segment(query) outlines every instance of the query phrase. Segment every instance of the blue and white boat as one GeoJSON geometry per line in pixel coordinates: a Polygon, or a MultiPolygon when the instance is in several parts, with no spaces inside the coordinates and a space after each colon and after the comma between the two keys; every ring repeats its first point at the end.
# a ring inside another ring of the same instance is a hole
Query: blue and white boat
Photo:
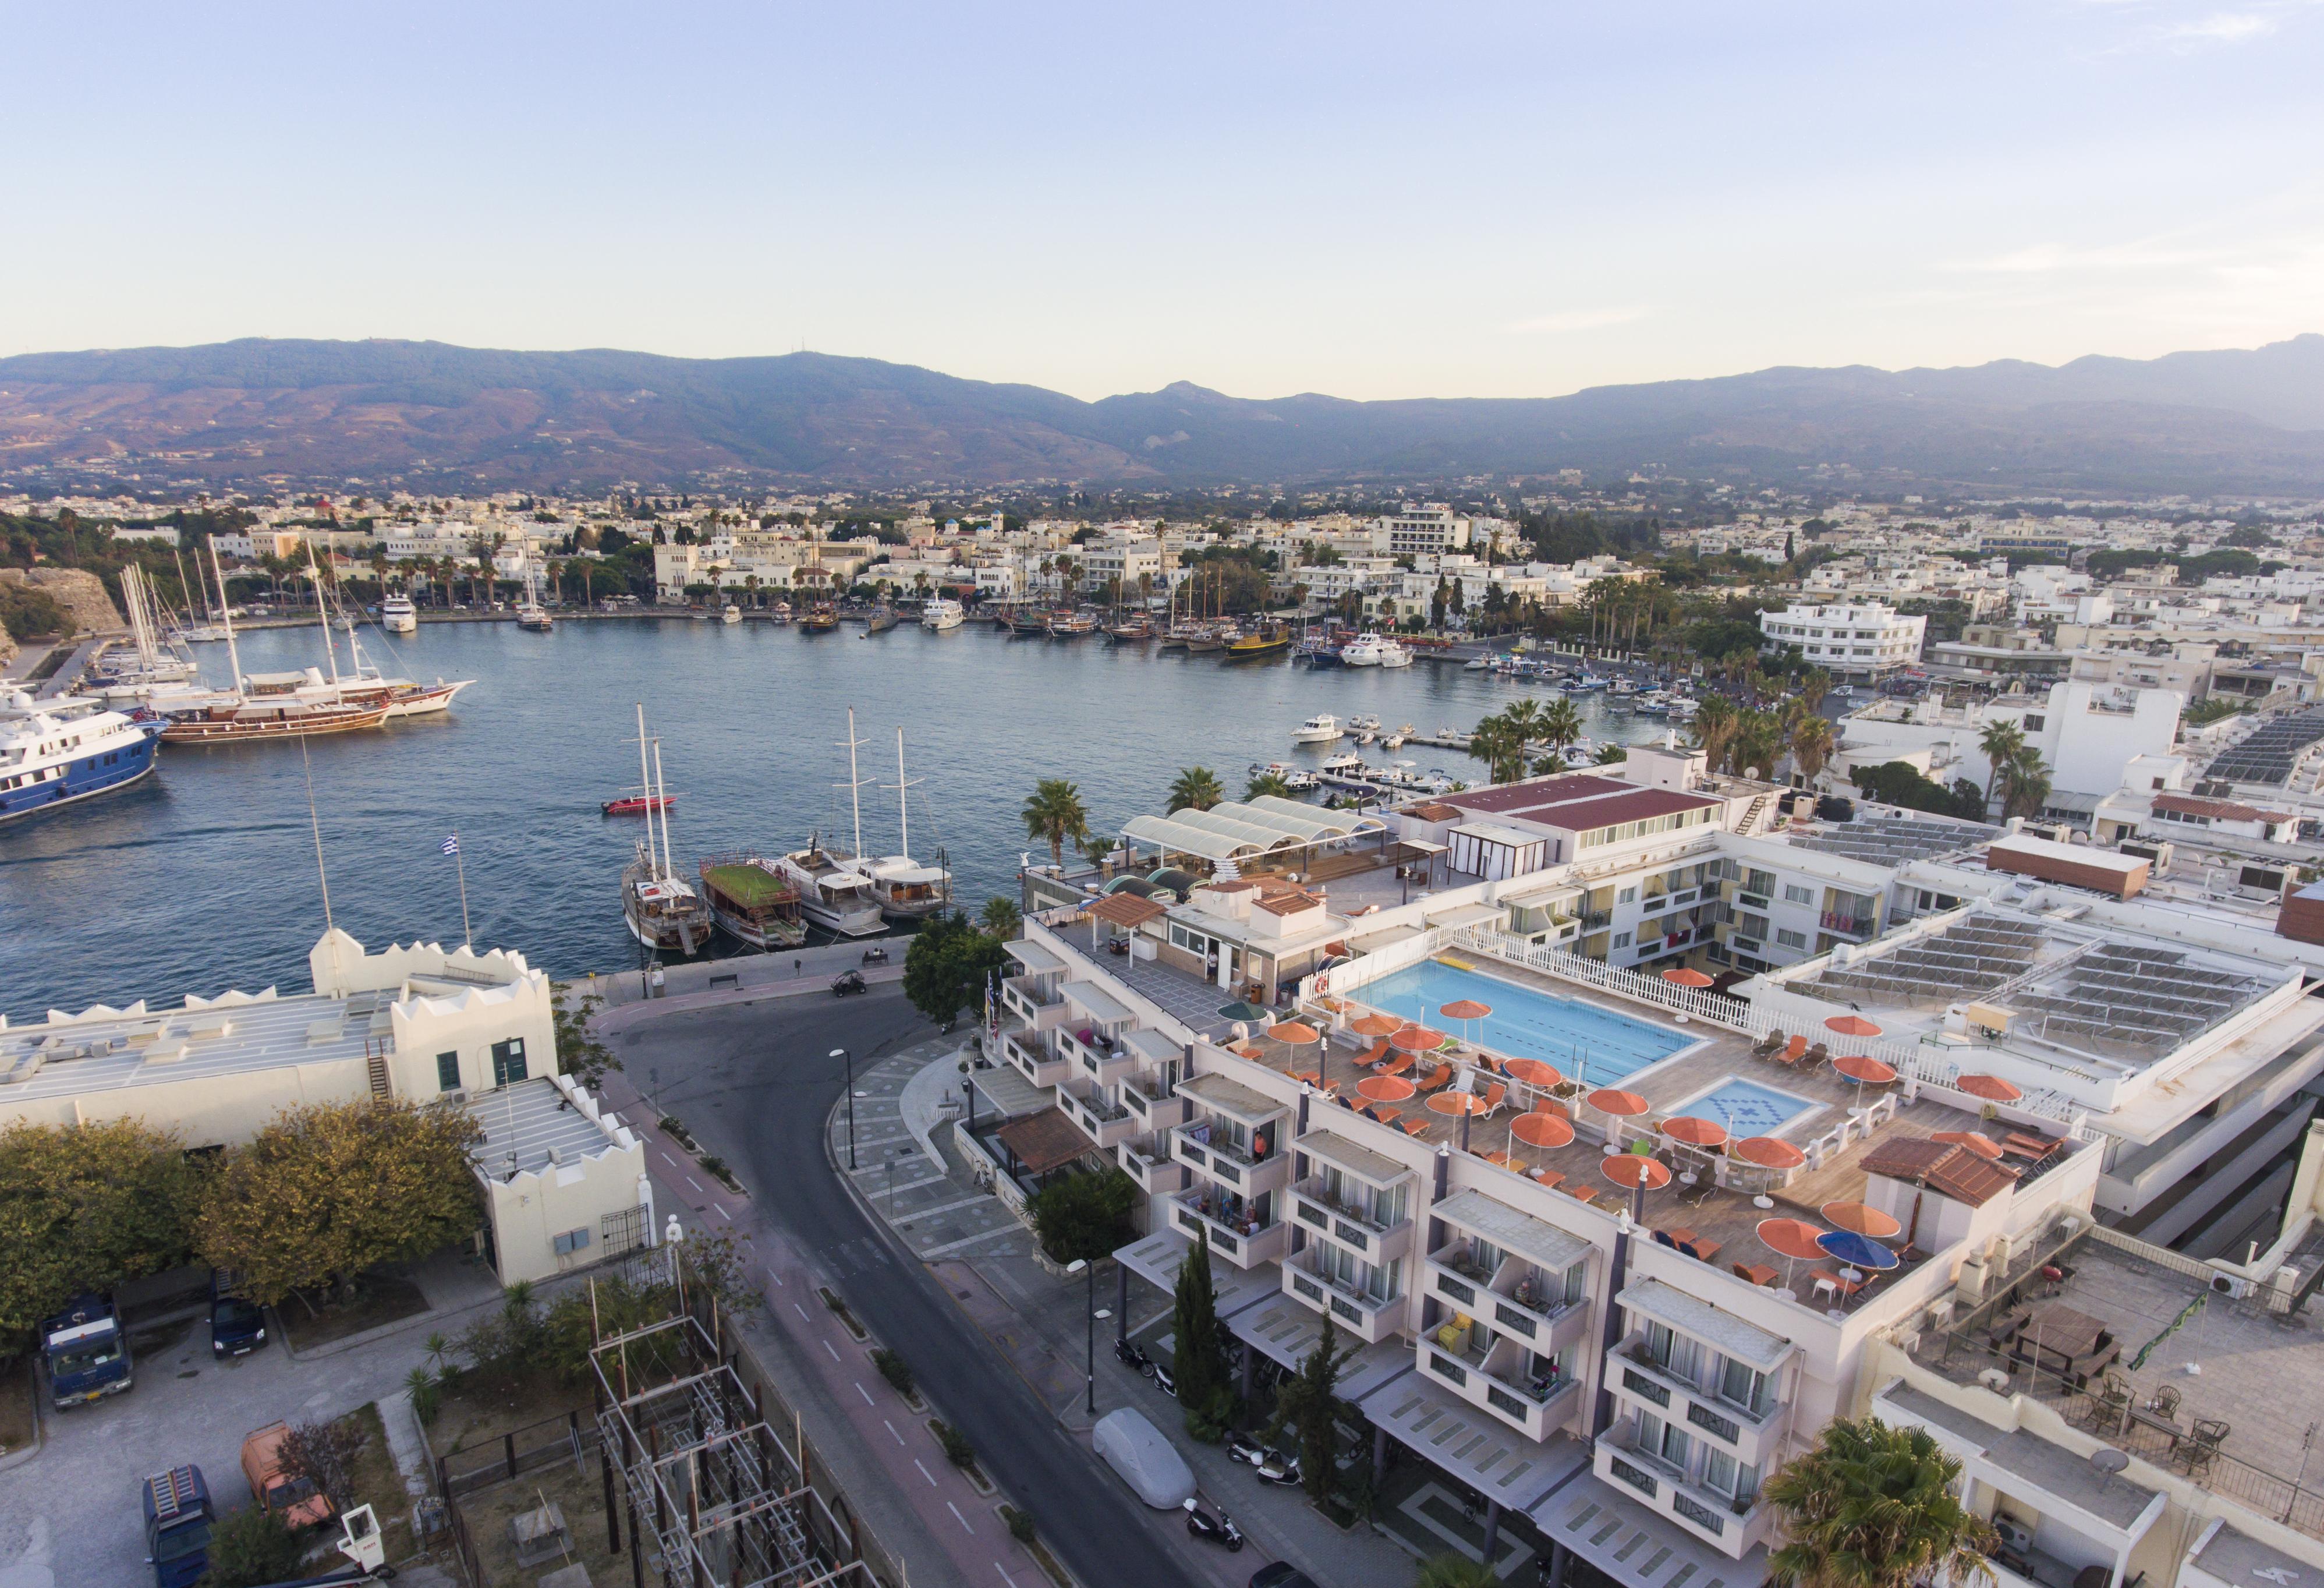
{"type": "Polygon", "coordinates": [[[19,689],[0,697],[0,824],[124,787],[152,772],[164,719],[150,714],[128,715],[84,699],[39,701],[19,689]]]}

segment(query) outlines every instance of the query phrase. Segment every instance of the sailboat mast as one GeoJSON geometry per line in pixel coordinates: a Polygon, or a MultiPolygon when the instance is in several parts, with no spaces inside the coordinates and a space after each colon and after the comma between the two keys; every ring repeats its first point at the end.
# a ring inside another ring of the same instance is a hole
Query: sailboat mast
{"type": "Polygon", "coordinates": [[[908,798],[908,781],[905,775],[903,740],[903,731],[899,725],[897,731],[898,762],[899,765],[899,852],[903,859],[909,861],[908,798]]]}
{"type": "Polygon", "coordinates": [[[223,621],[231,669],[230,689],[238,696],[243,688],[243,677],[240,672],[238,656],[229,599],[217,560],[214,538],[208,542],[213,574],[217,581],[219,594],[219,610],[223,621]]]}
{"type": "Polygon", "coordinates": [[[860,742],[856,740],[853,709],[851,706],[847,711],[849,738],[851,800],[853,823],[853,856],[859,860],[864,856],[861,833],[860,781],[857,762],[857,748],[860,742]]]}
{"type": "Polygon", "coordinates": [[[336,656],[336,646],[331,633],[329,610],[325,596],[321,575],[313,554],[311,543],[306,543],[305,548],[309,566],[310,579],[315,590],[319,619],[326,645],[333,683],[341,681],[336,656]]]}
{"type": "Polygon", "coordinates": [[[647,827],[650,880],[658,877],[659,870],[654,853],[653,785],[648,764],[648,743],[643,716],[642,703],[638,703],[637,709],[641,761],[641,790],[646,800],[647,827]]]}
{"type": "Polygon", "coordinates": [[[660,881],[669,881],[676,875],[667,823],[667,798],[662,776],[659,746],[657,739],[653,748],[654,782],[653,798],[650,802],[648,814],[650,823],[655,817],[654,806],[660,807],[663,874],[656,878],[660,881]]]}

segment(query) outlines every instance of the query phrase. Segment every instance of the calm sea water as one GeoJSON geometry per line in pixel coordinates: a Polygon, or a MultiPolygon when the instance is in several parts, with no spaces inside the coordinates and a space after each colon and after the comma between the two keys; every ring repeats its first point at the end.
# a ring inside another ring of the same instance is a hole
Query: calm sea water
{"type": "MultiPolygon", "coordinates": [[[[638,953],[620,920],[618,880],[643,824],[600,817],[599,803],[638,783],[634,706],[643,701],[677,803],[669,826],[681,867],[722,848],[796,846],[816,827],[846,836],[846,708],[855,707],[862,777],[895,784],[897,728],[904,729],[914,854],[945,849],[964,905],[1014,891],[1025,839],[1018,809],[1038,778],[1075,781],[1097,831],[1165,808],[1167,785],[1183,766],[1207,764],[1236,797],[1253,762],[1319,760],[1289,745],[1289,730],[1319,711],[1465,730],[1524,687],[1455,667],[1309,670],[1283,662],[1240,665],[1090,638],[1070,642],[1014,641],[978,624],[936,635],[908,625],[870,639],[855,627],[819,637],[758,623],[586,621],[536,636],[504,623],[441,624],[392,642],[372,631],[364,642],[389,672],[477,679],[448,714],[308,746],[334,921],[367,944],[460,937],[458,877],[441,841],[459,833],[475,942],[518,948],[558,976],[634,965],[638,953]]],[[[324,922],[300,754],[294,746],[166,750],[158,773],[136,789],[0,831],[0,1011],[19,1020],[58,1008],[307,983],[305,956],[324,922]]],[[[315,630],[272,630],[242,640],[246,671],[319,662],[315,630]]],[[[862,789],[865,846],[893,853],[899,819],[892,789],[862,789]]],[[[1584,714],[1592,738],[1646,739],[1661,725],[1600,716],[1592,697],[1584,714]]],[[[1398,755],[1473,780],[1481,771],[1462,752],[1412,745],[1398,755]]],[[[209,645],[200,657],[222,682],[224,646],[209,645]]]]}

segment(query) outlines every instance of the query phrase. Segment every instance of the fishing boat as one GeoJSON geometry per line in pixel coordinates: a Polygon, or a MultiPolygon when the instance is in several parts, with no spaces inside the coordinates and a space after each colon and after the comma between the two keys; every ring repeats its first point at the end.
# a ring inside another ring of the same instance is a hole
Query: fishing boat
{"type": "Polygon", "coordinates": [[[152,772],[157,759],[155,745],[164,724],[151,713],[115,711],[94,701],[67,699],[41,702],[25,691],[13,690],[0,699],[0,824],[125,788],[152,772]]]}
{"type": "Polygon", "coordinates": [[[1295,650],[1295,660],[1314,668],[1341,666],[1342,659],[1340,649],[1327,640],[1311,638],[1301,642],[1295,650]]]}
{"type": "Polygon", "coordinates": [[[670,862],[666,815],[670,802],[662,783],[659,742],[652,742],[650,753],[641,703],[637,708],[642,794],[650,802],[644,838],[638,844],[635,857],[622,873],[622,905],[625,922],[632,936],[649,950],[690,956],[709,946],[714,920],[709,906],[693,887],[678,876],[670,862]],[[660,816],[658,843],[655,813],[660,816]]]}
{"type": "Polygon", "coordinates": [[[601,815],[607,817],[619,817],[648,815],[655,811],[665,809],[675,802],[675,796],[639,794],[623,796],[601,803],[601,815]]]}
{"type": "Polygon", "coordinates": [[[920,624],[925,629],[936,632],[946,632],[962,626],[965,620],[965,608],[959,600],[949,597],[936,597],[925,602],[920,615],[920,624]]]}
{"type": "Polygon", "coordinates": [[[383,598],[380,607],[380,620],[383,630],[390,634],[405,635],[414,633],[418,628],[416,608],[409,596],[393,594],[383,598]]]}
{"type": "Polygon", "coordinates": [[[1269,659],[1288,654],[1294,642],[1293,632],[1286,624],[1274,623],[1240,635],[1227,644],[1223,660],[1231,663],[1269,659]]]}
{"type": "Polygon", "coordinates": [[[740,624],[743,618],[743,613],[738,605],[730,601],[724,605],[720,614],[720,622],[725,625],[740,624]]]}
{"type": "Polygon", "coordinates": [[[1122,623],[1111,627],[1106,631],[1111,641],[1116,643],[1139,642],[1155,637],[1155,632],[1151,620],[1143,614],[1122,623]]]}
{"type": "Polygon", "coordinates": [[[1079,639],[1095,632],[1097,625],[1096,619],[1090,614],[1074,612],[1060,611],[1050,614],[1047,620],[1047,632],[1050,638],[1057,640],[1079,639]]]}
{"type": "Polygon", "coordinates": [[[867,616],[866,638],[890,631],[898,625],[898,616],[892,606],[883,602],[874,605],[867,616]]]}
{"type": "Polygon", "coordinates": [[[804,633],[823,633],[834,632],[839,627],[839,618],[835,605],[830,601],[817,601],[811,605],[798,621],[798,628],[804,633]]]}
{"type": "Polygon", "coordinates": [[[1190,653],[1213,653],[1223,651],[1230,642],[1238,636],[1238,631],[1231,624],[1199,625],[1188,634],[1186,648],[1190,653]]]}
{"type": "Polygon", "coordinates": [[[742,944],[763,951],[799,946],[807,937],[798,891],[775,862],[750,854],[728,854],[705,859],[697,865],[703,890],[716,925],[742,944]]]}
{"type": "Polygon", "coordinates": [[[1309,717],[1291,733],[1291,740],[1294,744],[1316,744],[1334,743],[1343,736],[1343,731],[1336,716],[1326,714],[1309,717]]]}

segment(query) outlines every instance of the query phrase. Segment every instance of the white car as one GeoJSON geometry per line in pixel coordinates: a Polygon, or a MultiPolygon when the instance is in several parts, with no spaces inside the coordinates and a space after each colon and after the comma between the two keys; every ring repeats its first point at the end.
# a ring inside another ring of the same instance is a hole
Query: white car
{"type": "Polygon", "coordinates": [[[1158,1510],[1176,1511],[1194,1499],[1196,1486],[1190,1467],[1167,1437],[1148,1418],[1133,1408],[1122,1408],[1100,1419],[1093,1431],[1093,1449],[1129,1484],[1145,1504],[1158,1510]]]}

